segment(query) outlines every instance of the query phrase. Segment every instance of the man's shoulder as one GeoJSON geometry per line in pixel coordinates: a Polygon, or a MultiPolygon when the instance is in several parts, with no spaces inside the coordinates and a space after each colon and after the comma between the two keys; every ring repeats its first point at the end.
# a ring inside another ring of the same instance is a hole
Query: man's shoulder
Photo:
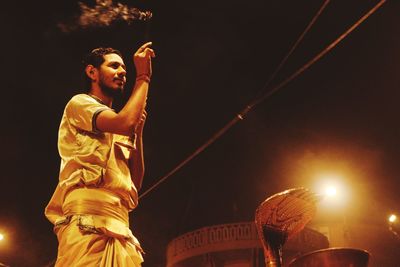
{"type": "Polygon", "coordinates": [[[78,103],[82,102],[97,103],[97,101],[89,95],[88,94],[80,93],[82,94],[77,94],[75,95],[70,99],[68,103],[78,103]]]}
{"type": "Polygon", "coordinates": [[[72,97],[66,105],[64,110],[63,119],[68,121],[72,125],[80,129],[88,132],[92,132],[95,128],[94,121],[96,120],[96,116],[101,112],[109,108],[95,99],[95,98],[87,94],[77,94],[72,97]]]}
{"type": "Polygon", "coordinates": [[[66,105],[66,108],[75,107],[73,108],[84,107],[90,107],[107,108],[107,106],[102,103],[91,96],[87,94],[82,93],[80,94],[74,95],[68,102],[66,105]]]}

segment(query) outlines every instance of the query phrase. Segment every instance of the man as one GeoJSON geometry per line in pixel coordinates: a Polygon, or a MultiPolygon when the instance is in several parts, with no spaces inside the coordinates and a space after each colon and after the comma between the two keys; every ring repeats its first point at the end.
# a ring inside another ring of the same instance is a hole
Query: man
{"type": "Polygon", "coordinates": [[[117,113],[111,109],[114,97],[122,91],[126,81],[126,67],[119,51],[111,48],[99,48],[92,51],[84,60],[85,72],[89,87],[87,94],[77,94],[66,105],[59,129],[58,147],[61,158],[61,163],[58,186],[45,210],[46,217],[55,225],[54,229],[59,242],[56,266],[66,267],[91,266],[140,266],[142,261],[142,250],[139,243],[130,230],[128,212],[137,206],[139,190],[141,186],[144,172],[142,133],[146,117],[145,108],[150,79],[152,74],[151,59],[155,55],[150,42],[140,47],[134,55],[134,62],[137,73],[135,85],[125,106],[117,113]]]}

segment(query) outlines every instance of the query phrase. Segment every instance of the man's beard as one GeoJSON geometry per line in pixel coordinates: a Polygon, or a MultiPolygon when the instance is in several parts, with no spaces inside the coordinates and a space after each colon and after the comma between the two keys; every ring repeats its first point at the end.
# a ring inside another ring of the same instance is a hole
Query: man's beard
{"type": "Polygon", "coordinates": [[[101,79],[99,85],[103,93],[107,96],[113,98],[113,99],[122,95],[123,89],[122,87],[117,89],[114,89],[106,85],[105,84],[101,79]]]}

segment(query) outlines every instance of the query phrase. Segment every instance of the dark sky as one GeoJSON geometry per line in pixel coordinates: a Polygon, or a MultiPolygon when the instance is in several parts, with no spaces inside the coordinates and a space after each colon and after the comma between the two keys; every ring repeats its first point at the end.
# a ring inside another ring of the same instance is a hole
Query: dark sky
{"type": "MultiPolygon", "coordinates": [[[[152,40],[157,56],[153,62],[153,77],[148,103],[148,117],[144,136],[146,168],[144,191],[188,156],[230,120],[256,96],[324,1],[305,1],[259,0],[237,1],[123,1],[123,3],[154,12],[152,22],[118,23],[106,28],[86,29],[63,34],[56,25],[69,20],[80,13],[77,1],[41,1],[2,3],[1,27],[2,41],[2,106],[0,205],[0,230],[6,233],[7,243],[0,244],[0,260],[13,266],[43,266],[55,257],[57,244],[51,225],[44,217],[43,210],[50,198],[57,183],[59,163],[57,148],[57,130],[64,106],[71,97],[82,90],[80,60],[85,53],[98,46],[111,46],[123,51],[129,72],[127,89],[131,88],[135,73],[131,60],[132,54],[144,41],[152,40]]],[[[379,224],[390,211],[400,211],[399,181],[400,129],[398,121],[400,93],[400,2],[390,0],[329,53],[300,76],[251,111],[245,119],[236,125],[202,153],[160,186],[142,199],[140,205],[131,215],[132,228],[147,252],[144,267],[163,266],[166,244],[179,234],[209,225],[253,220],[255,209],[265,198],[279,191],[298,186],[312,187],[320,173],[339,173],[344,183],[351,187],[352,200],[348,206],[353,215],[365,222],[379,224]]],[[[272,84],[278,84],[332,42],[378,2],[370,0],[340,0],[331,2],[272,84]]],[[[126,96],[115,103],[121,106],[126,96]]],[[[95,1],[82,1],[91,5],[95,1]]]]}

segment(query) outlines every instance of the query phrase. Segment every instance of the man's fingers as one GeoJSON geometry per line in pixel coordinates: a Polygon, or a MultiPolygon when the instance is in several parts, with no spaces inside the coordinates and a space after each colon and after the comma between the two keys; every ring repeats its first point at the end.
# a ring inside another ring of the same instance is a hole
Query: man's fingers
{"type": "Polygon", "coordinates": [[[149,56],[151,57],[155,57],[155,53],[153,49],[149,48],[147,48],[141,53],[144,53],[145,57],[149,56]]]}
{"type": "Polygon", "coordinates": [[[133,59],[137,72],[138,73],[144,73],[150,78],[152,73],[152,69],[151,58],[155,57],[155,54],[154,50],[149,47],[152,43],[153,42],[148,42],[140,47],[136,53],[134,54],[133,59]]]}
{"type": "Polygon", "coordinates": [[[140,53],[144,51],[146,51],[144,50],[152,45],[152,42],[148,42],[144,44],[137,50],[136,54],[140,53]]]}

